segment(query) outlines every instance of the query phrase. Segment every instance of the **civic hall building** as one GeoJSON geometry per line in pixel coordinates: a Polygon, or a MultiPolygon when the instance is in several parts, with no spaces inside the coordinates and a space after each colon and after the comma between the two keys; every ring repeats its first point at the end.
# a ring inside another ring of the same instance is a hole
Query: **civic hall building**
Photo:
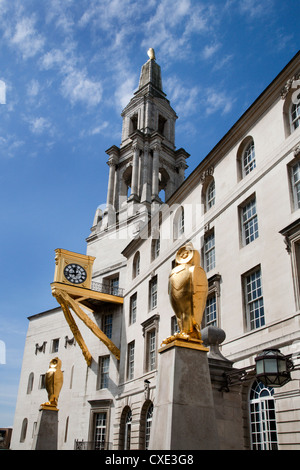
{"type": "Polygon", "coordinates": [[[175,125],[177,116],[163,90],[160,67],[152,53],[141,70],[138,88],[122,113],[122,138],[120,146],[113,145],[107,150],[109,170],[106,210],[97,209],[84,255],[68,252],[67,247],[55,250],[55,277],[50,289],[58,301],[56,308],[30,316],[20,381],[11,445],[12,449],[31,449],[37,425],[40,404],[46,401],[45,378],[51,359],[58,356],[62,363],[64,381],[59,400],[58,449],[151,449],[151,423],[156,411],[156,393],[162,341],[177,331],[177,322],[169,300],[168,281],[178,249],[188,241],[200,252],[202,265],[207,275],[209,290],[202,324],[203,338],[209,349],[208,355],[220,449],[300,449],[300,374],[297,370],[300,349],[300,52],[295,56],[187,178],[185,174],[189,155],[185,149],[175,147],[175,125]],[[290,370],[290,380],[280,387],[266,386],[255,374],[256,357],[265,350],[278,351],[292,360],[294,370],[290,370]],[[83,266],[86,274],[76,283],[62,269],[67,263],[83,266]]]}

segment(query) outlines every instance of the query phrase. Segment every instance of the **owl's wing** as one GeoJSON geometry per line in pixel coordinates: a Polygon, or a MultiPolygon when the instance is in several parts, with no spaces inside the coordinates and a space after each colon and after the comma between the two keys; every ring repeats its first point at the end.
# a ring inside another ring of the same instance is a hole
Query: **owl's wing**
{"type": "Polygon", "coordinates": [[[193,312],[195,321],[200,325],[201,323],[204,310],[206,304],[208,289],[208,283],[205,271],[199,266],[195,266],[193,270],[192,282],[193,288],[193,312]]]}
{"type": "Polygon", "coordinates": [[[54,386],[53,391],[54,389],[54,394],[57,398],[58,397],[63,384],[63,373],[62,371],[58,369],[55,373],[54,376],[54,386]]]}
{"type": "Polygon", "coordinates": [[[45,386],[48,393],[49,394],[53,394],[54,390],[54,371],[50,370],[52,371],[48,371],[45,376],[45,386]]]}

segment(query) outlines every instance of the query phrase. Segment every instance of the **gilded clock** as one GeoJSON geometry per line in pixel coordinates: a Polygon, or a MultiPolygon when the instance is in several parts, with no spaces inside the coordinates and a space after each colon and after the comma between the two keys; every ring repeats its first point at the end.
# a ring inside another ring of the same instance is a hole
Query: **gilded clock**
{"type": "Polygon", "coordinates": [[[73,263],[69,263],[64,269],[64,275],[66,279],[70,282],[74,284],[82,284],[87,278],[87,273],[85,269],[81,266],[79,264],[73,263]]]}

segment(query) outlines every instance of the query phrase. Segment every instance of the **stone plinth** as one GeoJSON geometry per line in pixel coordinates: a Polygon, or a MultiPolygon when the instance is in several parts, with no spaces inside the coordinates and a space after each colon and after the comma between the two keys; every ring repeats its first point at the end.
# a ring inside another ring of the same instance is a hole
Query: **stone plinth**
{"type": "Polygon", "coordinates": [[[36,429],[33,440],[32,446],[32,450],[57,450],[58,423],[58,409],[45,409],[41,408],[39,411],[39,415],[36,429]]]}
{"type": "Polygon", "coordinates": [[[159,350],[160,356],[160,361],[158,375],[158,381],[150,440],[150,449],[154,450],[214,450],[219,449],[219,444],[210,376],[206,349],[202,347],[194,349],[192,343],[181,341],[174,341],[159,350]]]}

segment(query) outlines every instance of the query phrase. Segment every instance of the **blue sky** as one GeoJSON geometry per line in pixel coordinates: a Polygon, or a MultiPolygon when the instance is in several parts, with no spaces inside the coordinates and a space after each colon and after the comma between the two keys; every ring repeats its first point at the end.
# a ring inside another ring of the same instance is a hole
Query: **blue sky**
{"type": "Polygon", "coordinates": [[[190,155],[188,175],[299,50],[300,1],[258,0],[197,1],[193,0],[48,0],[0,0],[0,187],[1,197],[0,224],[1,282],[0,311],[0,339],[6,348],[5,364],[0,364],[0,427],[12,426],[23,352],[29,316],[57,306],[50,289],[54,273],[54,249],[60,247],[85,254],[86,242],[97,206],[105,203],[108,172],[106,149],[120,143],[122,122],[120,113],[137,89],[141,66],[148,60],[147,49],[153,47],[162,70],[163,89],[179,117],[176,127],[176,146],[185,148],[190,155]]]}

